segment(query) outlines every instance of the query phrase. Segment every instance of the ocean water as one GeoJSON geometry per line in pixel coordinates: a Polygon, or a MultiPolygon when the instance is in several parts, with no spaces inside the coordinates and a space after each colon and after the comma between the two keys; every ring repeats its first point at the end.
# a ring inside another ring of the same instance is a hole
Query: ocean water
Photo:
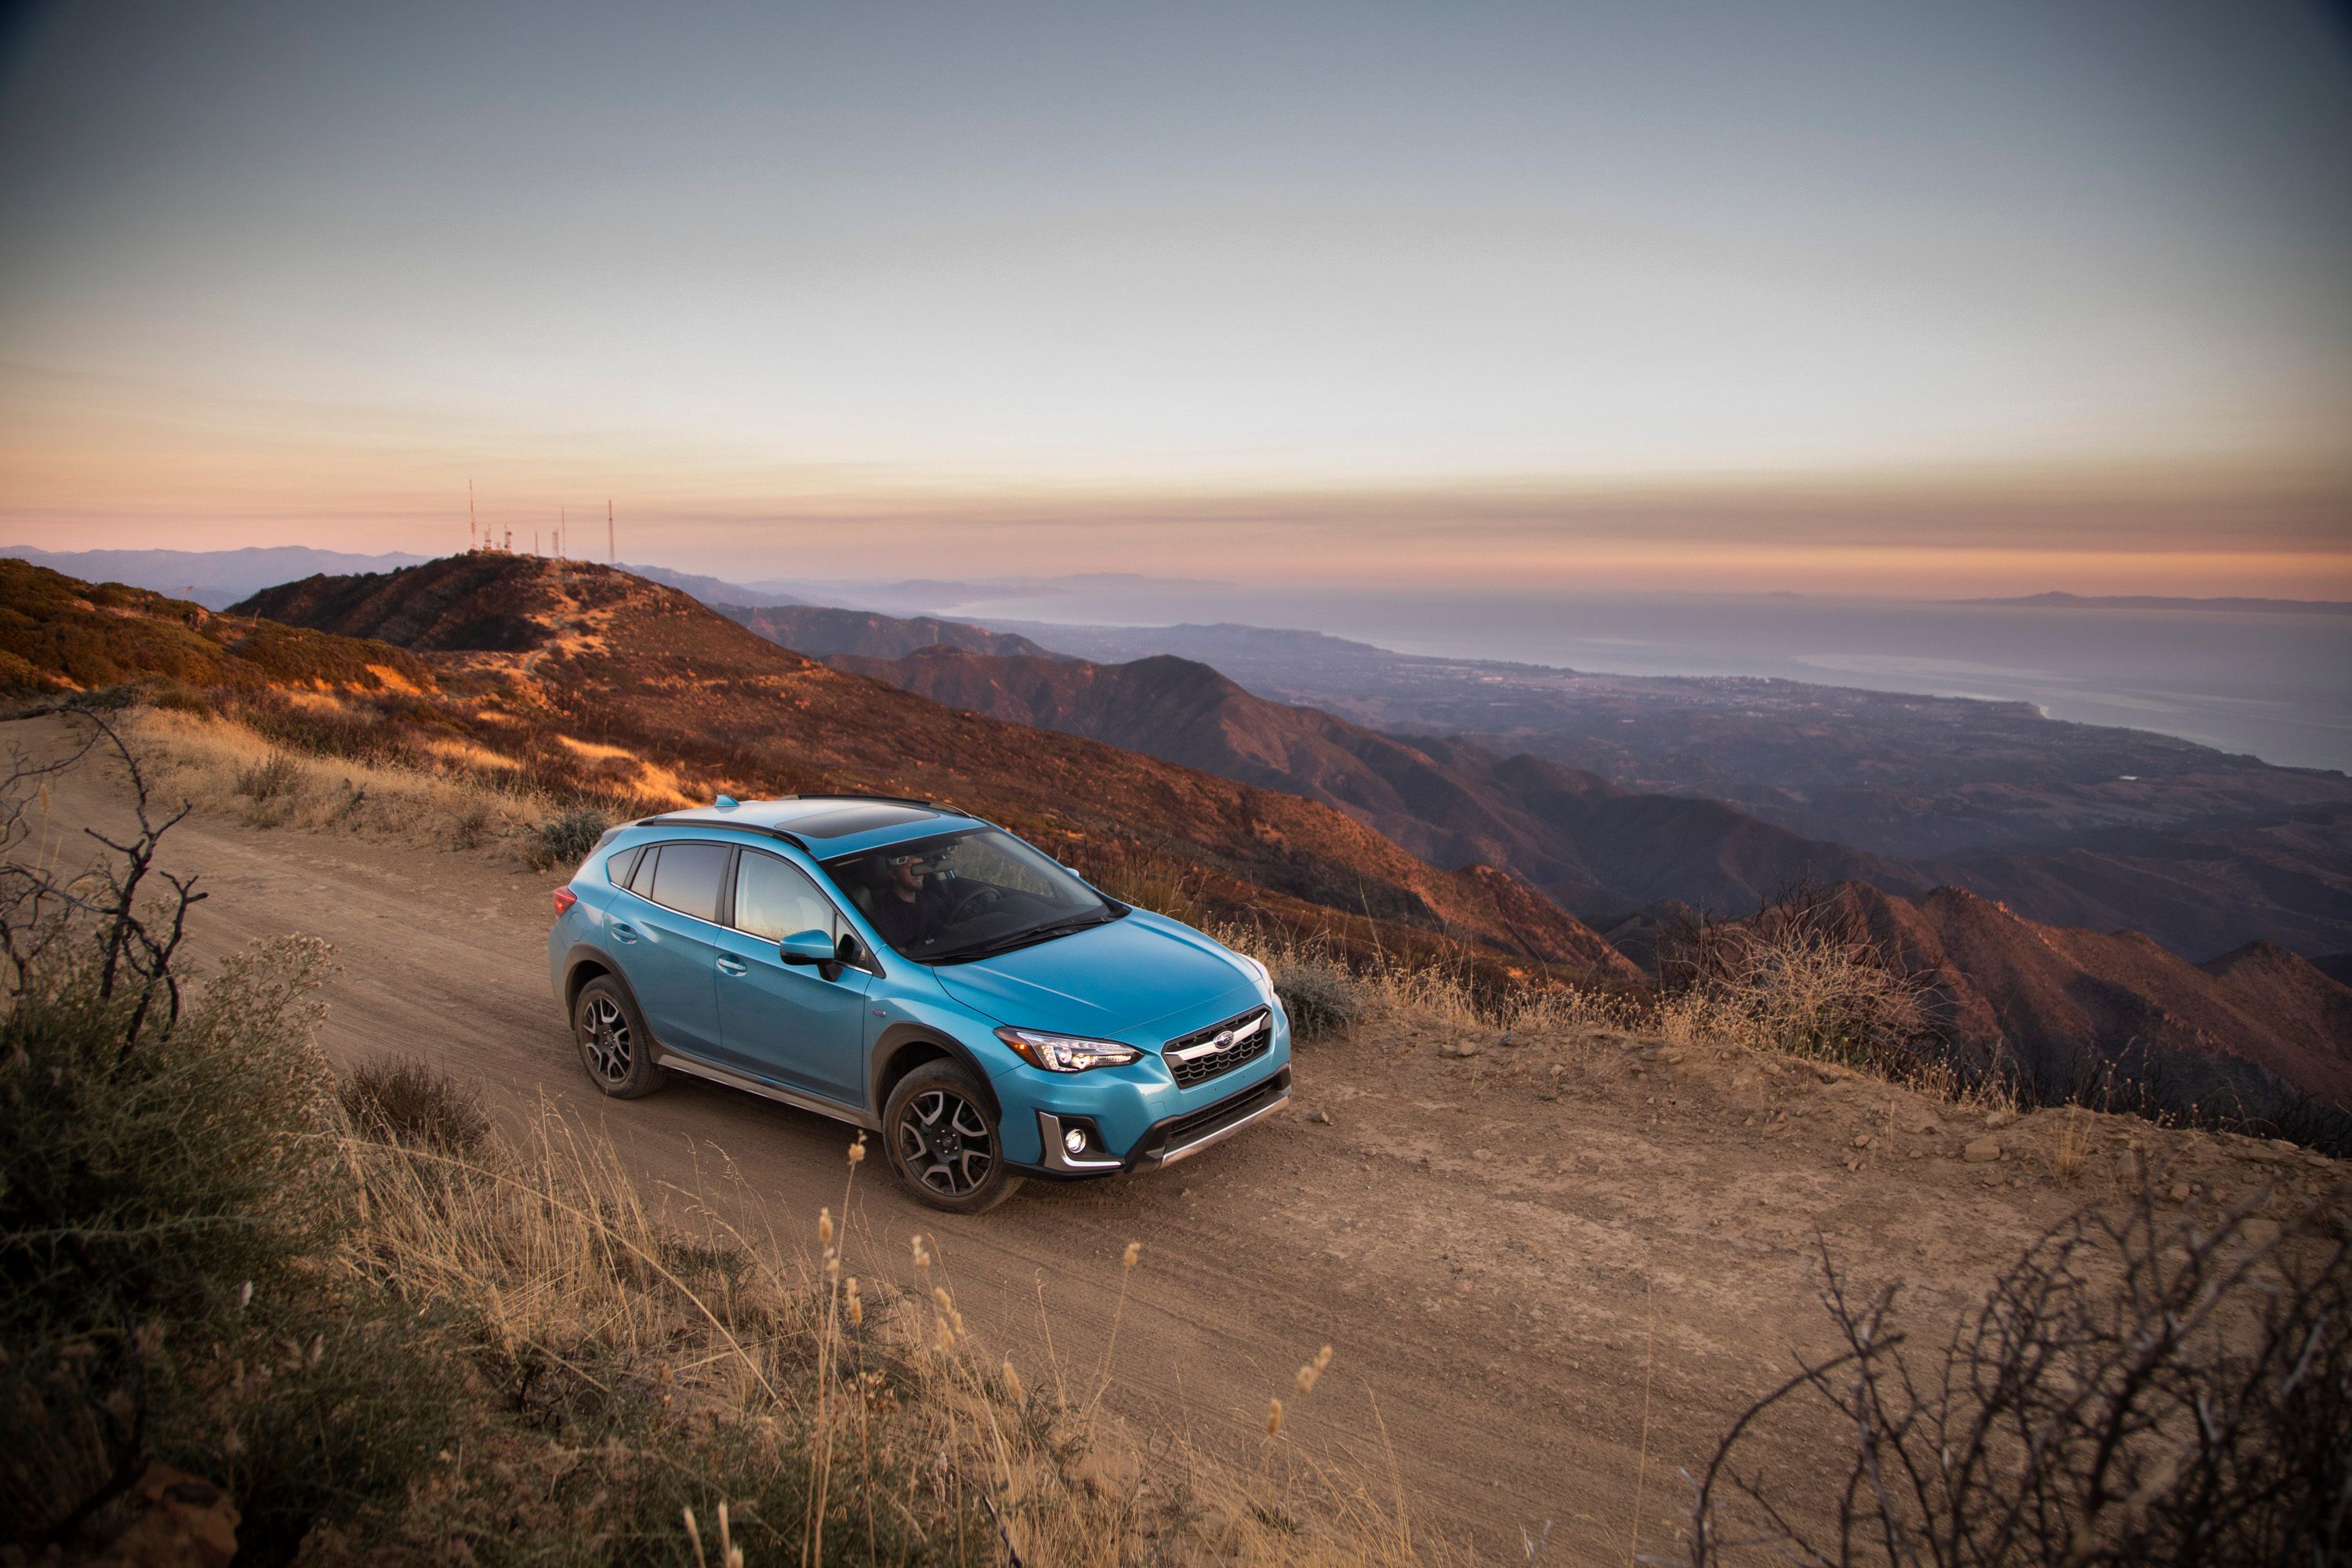
{"type": "Polygon", "coordinates": [[[1415,654],[1509,660],[1634,675],[1756,675],[1878,689],[2029,701],[2056,719],[2158,731],[2285,765],[2352,771],[2352,616],[2009,605],[1775,595],[1580,597],[1198,585],[1058,593],[971,601],[946,608],[957,617],[1127,626],[1220,621],[1315,630],[1415,654]]]}

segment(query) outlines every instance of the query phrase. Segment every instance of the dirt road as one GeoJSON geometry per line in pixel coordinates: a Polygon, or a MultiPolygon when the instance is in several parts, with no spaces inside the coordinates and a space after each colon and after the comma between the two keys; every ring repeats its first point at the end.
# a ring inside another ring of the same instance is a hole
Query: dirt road
{"type": "MultiPolygon", "coordinates": [[[[1391,1454],[1416,1528],[1518,1562],[1522,1536],[1555,1521],[1548,1562],[1626,1563],[1631,1549],[1669,1550],[1685,1497],[1676,1468],[1702,1462],[1730,1416],[1827,1334],[1811,1290],[1816,1233],[1866,1282],[1907,1279],[1912,1313],[1939,1330],[2033,1234],[2108,1184],[2125,1139],[2150,1130],[2115,1119],[2085,1118],[2093,1156],[2071,1184],[2054,1174],[2055,1117],[2002,1130],[2006,1158],[1980,1165],[1958,1158],[1979,1121],[1880,1083],[1738,1053],[1683,1053],[1607,1033],[1514,1043],[1402,1022],[1300,1052],[1296,1110],[1168,1173],[1069,1188],[1034,1182],[992,1215],[962,1220],[920,1208],[868,1163],[853,1199],[848,1259],[854,1270],[911,1282],[908,1236],[930,1233],[969,1321],[1034,1379],[1053,1360],[1071,1387],[1089,1387],[1113,1320],[1126,1243],[1145,1244],[1120,1313],[1108,1404],[1135,1427],[1254,1453],[1270,1394],[1289,1405],[1288,1439],[1387,1491],[1391,1454]],[[1310,1397],[1289,1398],[1292,1372],[1328,1342],[1338,1360],[1310,1397]]],[[[784,1237],[810,1237],[818,1207],[842,1201],[846,1128],[688,1079],[635,1103],[602,1100],[579,1070],[544,966],[551,876],[520,874],[471,854],[380,845],[194,817],[172,833],[164,858],[210,892],[192,925],[199,959],[294,931],[325,938],[340,955],[324,1044],[340,1064],[410,1054],[446,1068],[518,1117],[547,1100],[608,1133],[655,1190],[732,1201],[710,1172],[731,1161],[784,1237]]],[[[2223,1192],[2279,1177],[2304,1192],[2343,1184],[2339,1167],[2229,1140],[2165,1134],[2186,1178],[2223,1192]]],[[[74,856],[79,827],[121,810],[120,790],[88,771],[56,792],[51,836],[74,856]]]]}

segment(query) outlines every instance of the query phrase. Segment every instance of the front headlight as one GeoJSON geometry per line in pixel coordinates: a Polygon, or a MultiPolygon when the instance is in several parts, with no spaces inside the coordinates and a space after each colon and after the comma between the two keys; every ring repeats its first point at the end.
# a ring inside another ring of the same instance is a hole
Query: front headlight
{"type": "Polygon", "coordinates": [[[1006,1026],[996,1028],[996,1037],[1033,1066],[1056,1072],[1076,1072],[1097,1068],[1129,1064],[1141,1058],[1141,1051],[1122,1043],[1006,1026]]]}

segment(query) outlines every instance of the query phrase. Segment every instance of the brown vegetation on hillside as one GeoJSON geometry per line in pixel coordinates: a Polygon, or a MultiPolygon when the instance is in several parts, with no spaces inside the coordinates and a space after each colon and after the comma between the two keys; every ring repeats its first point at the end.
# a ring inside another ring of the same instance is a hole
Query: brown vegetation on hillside
{"type": "Polygon", "coordinates": [[[347,688],[373,692],[429,690],[435,679],[424,664],[407,652],[380,642],[359,642],[248,617],[216,615],[192,602],[118,584],[89,584],[13,558],[0,558],[0,695],[92,691],[141,680],[165,680],[191,687],[255,691],[271,687],[347,688]]]}
{"type": "Polygon", "coordinates": [[[1439,866],[1486,863],[1513,871],[1582,918],[1598,922],[1670,897],[1735,916],[1752,910],[1777,887],[1801,879],[1863,879],[1902,890],[1924,890],[1929,882],[1907,868],[1832,843],[1803,838],[1713,799],[1629,793],[1595,775],[1527,755],[1506,757],[1463,741],[1388,735],[1318,710],[1257,698],[1207,665],[1164,655],[1111,666],[1049,657],[992,657],[988,651],[938,645],[895,658],[834,657],[830,662],[950,705],[1006,721],[1072,733],[1335,806],[1439,866]]]}
{"type": "MultiPolygon", "coordinates": [[[[1087,741],[964,713],[786,651],[669,589],[597,565],[479,553],[379,576],[309,580],[257,595],[238,608],[345,637],[384,637],[420,652],[467,694],[438,708],[473,740],[515,761],[520,779],[636,801],[858,790],[948,799],[1002,822],[1072,862],[1116,863],[1133,856],[1175,856],[1201,866],[1200,898],[1216,911],[1307,930],[1331,929],[1433,956],[1458,950],[1629,983],[1638,974],[1619,952],[1517,879],[1477,866],[1442,872],[1339,811],[1087,741]]],[[[378,707],[335,715],[257,711],[256,722],[291,744],[364,753],[378,707]]]]}
{"type": "MultiPolygon", "coordinates": [[[[1800,838],[1719,802],[1622,791],[1596,776],[1527,755],[1503,760],[1465,742],[1386,736],[1320,711],[1256,699],[1206,666],[1167,656],[1118,664],[984,656],[938,647],[892,660],[839,658],[834,662],[999,718],[1063,729],[1328,802],[1433,858],[1479,858],[1519,870],[1571,907],[1597,913],[1596,897],[1622,906],[1666,897],[1749,919],[1730,926],[1696,917],[1713,942],[1700,960],[1708,985],[1754,998],[1755,1026],[1772,1036],[1837,966],[1849,991],[1876,973],[1891,994],[1931,987],[1939,1030],[1981,1071],[1997,1059],[2037,1098],[2123,1103],[2139,1095],[2169,1111],[2278,1121],[2295,1094],[2352,1109],[2352,993],[2276,944],[2258,944],[2200,968],[2140,936],[2040,925],[1958,888],[1934,888],[1901,864],[1800,838]],[[1842,957],[1854,943],[1829,932],[1827,916],[1841,910],[1898,961],[1889,969],[1842,957]],[[1843,881],[1837,901],[1800,920],[1781,889],[1843,881]],[[1730,969],[1773,966],[1732,986],[1730,969]]],[[[1856,1051],[1937,1054],[1917,1019],[1893,1047],[1874,1037],[1856,1051]]]]}

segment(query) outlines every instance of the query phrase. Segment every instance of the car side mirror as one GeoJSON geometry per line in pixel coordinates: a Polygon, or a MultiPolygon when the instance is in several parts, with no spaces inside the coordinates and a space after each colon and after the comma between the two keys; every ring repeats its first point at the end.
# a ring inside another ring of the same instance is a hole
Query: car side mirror
{"type": "Polygon", "coordinates": [[[823,977],[829,980],[838,977],[839,961],[834,938],[824,931],[814,928],[785,936],[779,943],[779,957],[785,965],[818,967],[823,977]]]}
{"type": "Polygon", "coordinates": [[[835,951],[835,962],[841,965],[868,970],[876,968],[871,954],[863,942],[852,932],[845,931],[840,936],[835,951]]]}

